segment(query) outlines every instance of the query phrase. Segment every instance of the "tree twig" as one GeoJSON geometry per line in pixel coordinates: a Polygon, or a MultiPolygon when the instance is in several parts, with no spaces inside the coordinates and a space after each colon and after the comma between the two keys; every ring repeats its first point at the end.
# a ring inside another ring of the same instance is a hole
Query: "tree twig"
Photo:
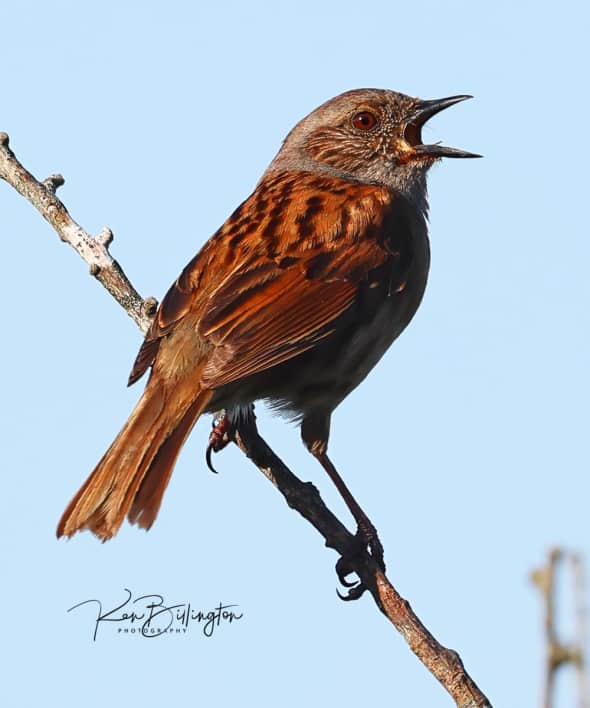
{"type": "MultiPolygon", "coordinates": [[[[57,174],[40,182],[20,164],[9,147],[7,134],[0,132],[0,177],[5,180],[30,202],[54,228],[62,240],[71,245],[90,266],[90,271],[134,320],[142,332],[146,332],[156,308],[154,299],[143,300],[128,280],[118,263],[112,258],[108,250],[112,237],[110,230],[104,229],[95,239],[72,220],[65,206],[55,195],[56,189],[63,184],[63,178],[57,174]]],[[[411,649],[450,694],[459,708],[488,707],[490,703],[467,673],[458,654],[440,645],[419,620],[406,600],[400,596],[368,552],[364,552],[355,558],[352,565],[361,582],[371,593],[378,607],[402,635],[411,649]]],[[[291,507],[295,509],[311,523],[325,539],[325,543],[342,555],[350,548],[354,537],[325,505],[315,487],[298,479],[275,454],[257,432],[256,424],[253,419],[250,424],[239,428],[235,435],[235,443],[273,483],[291,507]]]]}
{"type": "Polygon", "coordinates": [[[585,586],[582,562],[579,556],[559,548],[549,549],[546,565],[531,572],[531,579],[540,591],[543,599],[546,652],[544,677],[543,708],[552,708],[554,701],[554,690],[556,674],[559,668],[571,664],[576,668],[578,688],[578,708],[588,708],[589,704],[587,675],[585,666],[586,622],[585,599],[585,586]],[[557,585],[556,581],[564,560],[569,560],[572,574],[572,595],[574,603],[575,621],[575,640],[567,643],[560,638],[556,625],[557,585]]]}
{"type": "MultiPolygon", "coordinates": [[[[354,569],[363,584],[371,593],[378,607],[402,635],[411,649],[450,694],[458,706],[465,708],[491,706],[487,699],[466,671],[458,654],[454,651],[443,646],[432,636],[413,611],[409,603],[401,597],[370,555],[364,552],[354,563],[354,569]]],[[[324,538],[326,545],[342,555],[349,547],[354,537],[325,505],[317,489],[310,483],[304,483],[295,476],[270,448],[258,433],[253,420],[248,427],[240,429],[236,436],[236,442],[240,448],[278,489],[291,507],[295,509],[315,527],[324,538]]]]}
{"type": "Polygon", "coordinates": [[[147,332],[157,308],[157,301],[153,298],[142,299],[134,288],[117,262],[109,253],[109,247],[113,239],[113,232],[106,227],[95,237],[91,236],[73,220],[63,203],[56,195],[56,190],[65,183],[61,175],[51,175],[41,183],[19,163],[9,146],[9,139],[7,133],[0,133],[0,176],[26,198],[54,228],[61,240],[69,244],[89,266],[90,272],[107,290],[123,308],[135,322],[143,333],[147,332]]]}
{"type": "Polygon", "coordinates": [[[575,644],[578,649],[576,665],[578,696],[578,708],[590,708],[590,693],[584,648],[587,646],[588,636],[586,598],[586,582],[583,559],[576,553],[571,553],[570,560],[573,578],[573,599],[575,618],[575,644]]]}

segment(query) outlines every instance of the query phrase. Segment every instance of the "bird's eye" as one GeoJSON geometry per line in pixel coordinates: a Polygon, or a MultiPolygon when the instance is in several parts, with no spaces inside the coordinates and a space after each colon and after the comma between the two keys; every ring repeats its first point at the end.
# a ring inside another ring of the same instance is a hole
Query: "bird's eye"
{"type": "Polygon", "coordinates": [[[372,112],[368,111],[362,111],[355,114],[352,119],[352,123],[353,127],[359,130],[366,131],[372,130],[376,126],[378,122],[377,118],[372,112]]]}

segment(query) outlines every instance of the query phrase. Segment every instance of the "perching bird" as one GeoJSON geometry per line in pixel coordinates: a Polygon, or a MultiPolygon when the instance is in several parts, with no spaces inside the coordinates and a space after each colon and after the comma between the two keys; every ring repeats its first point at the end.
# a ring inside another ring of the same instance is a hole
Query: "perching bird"
{"type": "Polygon", "coordinates": [[[421,141],[421,127],[432,115],[469,97],[460,95],[428,102],[387,90],[362,89],[347,92],[321,105],[293,128],[250,197],[225,222],[187,266],[165,296],[135,362],[128,383],[133,384],[151,367],[149,379],[141,398],[118,436],[66,509],[56,530],[59,538],[87,528],[104,541],[116,534],[125,517],[146,529],[153,524],[180,449],[201,413],[227,409],[229,419],[261,398],[300,421],[303,441],[332,477],[358,523],[360,537],[378,557],[381,553],[375,530],[342,481],[327,455],[331,412],[361,382],[411,320],[423,297],[429,266],[426,177],[428,169],[441,157],[479,157],[471,153],[421,141]]]}

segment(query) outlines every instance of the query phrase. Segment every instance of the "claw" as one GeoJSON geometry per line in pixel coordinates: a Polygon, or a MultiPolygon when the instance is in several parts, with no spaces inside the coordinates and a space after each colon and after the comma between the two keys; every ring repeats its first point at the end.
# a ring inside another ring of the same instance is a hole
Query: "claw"
{"type": "Polygon", "coordinates": [[[253,404],[237,404],[230,408],[219,411],[213,415],[212,430],[209,437],[209,443],[205,454],[205,458],[207,466],[212,472],[217,473],[212,463],[212,452],[217,453],[223,449],[232,441],[237,430],[252,424],[256,419],[253,404]]]}
{"type": "Polygon", "coordinates": [[[206,449],[205,457],[207,466],[211,472],[217,474],[217,470],[214,467],[211,460],[211,456],[214,449],[214,445],[210,441],[206,449]]]}
{"type": "Polygon", "coordinates": [[[352,561],[355,557],[368,552],[381,569],[385,572],[384,550],[376,531],[372,525],[365,523],[359,526],[348,550],[336,563],[336,571],[339,581],[349,591],[344,594],[336,591],[340,599],[344,601],[351,601],[359,599],[368,588],[361,582],[347,580],[347,576],[355,572],[352,561]]]}
{"type": "Polygon", "coordinates": [[[229,433],[231,429],[231,424],[225,412],[223,410],[218,417],[215,417],[212,423],[212,430],[209,437],[209,443],[206,450],[205,456],[207,467],[214,473],[218,472],[213,466],[211,458],[213,452],[219,452],[230,442],[229,433]]]}
{"type": "Polygon", "coordinates": [[[341,600],[346,602],[353,601],[359,599],[363,595],[366,590],[366,586],[360,583],[351,589],[345,595],[336,590],[337,595],[341,600]]]}
{"type": "Polygon", "coordinates": [[[336,570],[340,583],[345,587],[349,588],[354,587],[357,583],[357,581],[353,581],[351,582],[346,579],[346,577],[354,572],[354,569],[350,565],[348,558],[341,557],[336,564],[336,570]]]}

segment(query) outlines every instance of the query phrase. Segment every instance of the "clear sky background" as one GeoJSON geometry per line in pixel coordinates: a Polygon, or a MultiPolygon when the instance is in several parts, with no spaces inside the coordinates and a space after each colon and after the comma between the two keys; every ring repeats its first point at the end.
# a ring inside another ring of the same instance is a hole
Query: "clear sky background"
{"type": "MultiPolygon", "coordinates": [[[[330,450],[344,477],[380,531],[392,581],[442,643],[458,650],[471,674],[497,706],[539,706],[543,646],[539,597],[527,577],[553,543],[588,553],[589,247],[587,220],[588,14],[583,2],[248,2],[56,2],[4,3],[0,31],[0,125],[23,164],[41,178],[60,171],[67,181],[59,193],[74,217],[93,234],[107,224],[116,233],[112,251],[142,294],[160,297],[190,258],[250,191],[292,125],[321,102],[349,88],[387,87],[429,99],[467,92],[477,97],[433,119],[424,137],[484,154],[485,160],[440,163],[430,174],[432,269],[425,300],[415,320],[364,384],[347,399],[334,416],[330,450]]],[[[114,541],[102,545],[88,533],[57,543],[53,532],[62,510],[123,424],[143,386],[124,387],[141,338],[137,328],[26,201],[0,183],[2,339],[2,441],[3,511],[0,516],[3,684],[7,705],[118,706],[366,705],[449,706],[452,702],[367,597],[347,605],[336,598],[335,555],[235,448],[216,457],[217,477],[202,460],[211,421],[200,420],[181,456],[155,527],[148,533],[126,525],[114,541]],[[208,609],[222,602],[239,604],[244,619],[205,638],[195,626],[187,635],[142,640],[106,627],[91,641],[93,608],[65,611],[86,598],[116,604],[126,589],[208,609]]],[[[327,503],[354,527],[326,475],[302,448],[296,428],[259,411],[263,435],[302,478],[318,484],[327,503]]],[[[572,705],[571,676],[560,681],[561,706],[572,705]]]]}

